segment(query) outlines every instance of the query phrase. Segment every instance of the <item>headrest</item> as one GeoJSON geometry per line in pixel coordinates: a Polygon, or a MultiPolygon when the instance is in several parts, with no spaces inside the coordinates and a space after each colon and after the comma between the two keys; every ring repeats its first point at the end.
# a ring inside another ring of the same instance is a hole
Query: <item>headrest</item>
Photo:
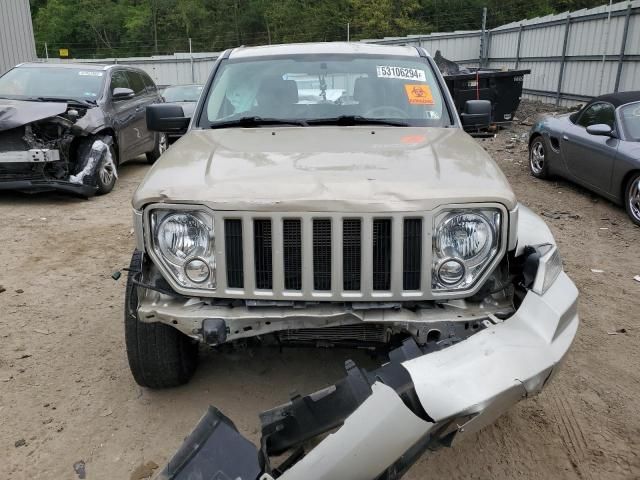
{"type": "Polygon", "coordinates": [[[368,77],[360,77],[355,80],[354,87],[354,91],[353,96],[356,101],[360,102],[372,99],[379,95],[378,88],[379,84],[377,79],[368,77]]]}
{"type": "Polygon", "coordinates": [[[263,79],[260,85],[258,93],[258,102],[261,103],[267,102],[274,103],[279,103],[294,104],[298,102],[298,91],[296,82],[293,80],[285,80],[280,76],[271,76],[263,79]]]}

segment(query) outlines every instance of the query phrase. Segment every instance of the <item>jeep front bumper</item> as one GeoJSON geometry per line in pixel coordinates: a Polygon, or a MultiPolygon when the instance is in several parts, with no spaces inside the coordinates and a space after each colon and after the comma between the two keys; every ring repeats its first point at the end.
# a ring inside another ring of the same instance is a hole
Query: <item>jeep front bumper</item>
{"type": "Polygon", "coordinates": [[[577,290],[566,274],[562,273],[542,296],[529,291],[517,311],[505,321],[495,320],[483,330],[452,346],[426,354],[412,341],[391,352],[389,363],[372,372],[366,372],[347,362],[347,377],[331,387],[304,397],[294,396],[289,403],[262,414],[262,440],[260,449],[251,446],[235,429],[230,421],[214,408],[209,411],[181,449],[160,474],[161,479],[214,478],[249,480],[279,478],[286,480],[363,480],[399,478],[426,449],[450,444],[467,434],[491,423],[521,399],[540,392],[565,356],[575,336],[578,324],[577,305],[577,290]],[[301,447],[306,441],[338,427],[336,431],[327,435],[317,446],[305,454],[301,447]],[[270,464],[269,457],[293,450],[292,456],[277,468],[270,464]]]}

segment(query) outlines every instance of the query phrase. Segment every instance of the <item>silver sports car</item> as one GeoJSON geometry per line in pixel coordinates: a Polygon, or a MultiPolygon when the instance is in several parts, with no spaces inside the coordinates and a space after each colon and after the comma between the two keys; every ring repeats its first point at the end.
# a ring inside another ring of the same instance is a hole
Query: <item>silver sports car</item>
{"type": "Polygon", "coordinates": [[[604,95],[593,99],[579,111],[571,114],[544,117],[531,128],[529,143],[529,166],[532,174],[538,178],[548,178],[553,175],[567,178],[619,204],[624,204],[628,214],[635,224],[640,225],[640,91],[604,95]]]}

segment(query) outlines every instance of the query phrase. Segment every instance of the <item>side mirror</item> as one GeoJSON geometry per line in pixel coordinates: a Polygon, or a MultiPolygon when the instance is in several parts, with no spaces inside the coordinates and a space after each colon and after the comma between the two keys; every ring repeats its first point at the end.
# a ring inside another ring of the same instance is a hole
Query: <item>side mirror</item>
{"type": "Polygon", "coordinates": [[[133,90],[129,88],[122,88],[118,87],[113,90],[112,95],[113,100],[121,100],[133,98],[135,94],[133,90]]]}
{"type": "Polygon", "coordinates": [[[165,133],[171,133],[182,134],[186,133],[188,127],[190,122],[190,117],[186,117],[182,107],[178,105],[158,103],[158,104],[149,105],[146,109],[146,118],[147,128],[151,131],[155,131],[165,133]]]}
{"type": "Polygon", "coordinates": [[[460,115],[463,127],[474,129],[487,127],[491,124],[492,116],[492,103],[488,100],[467,100],[464,105],[464,110],[460,115]]]}
{"type": "Polygon", "coordinates": [[[609,125],[603,124],[595,124],[587,127],[586,130],[588,134],[599,136],[612,136],[612,129],[609,125]]]}

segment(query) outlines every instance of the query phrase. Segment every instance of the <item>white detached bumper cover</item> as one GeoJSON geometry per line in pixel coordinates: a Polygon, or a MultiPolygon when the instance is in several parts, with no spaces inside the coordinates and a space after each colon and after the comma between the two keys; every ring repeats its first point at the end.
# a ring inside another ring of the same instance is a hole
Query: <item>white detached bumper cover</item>
{"type": "Polygon", "coordinates": [[[492,422],[514,404],[526,396],[538,393],[566,354],[575,336],[578,324],[577,307],[577,289],[565,273],[561,273],[547,292],[541,296],[529,291],[517,312],[508,320],[490,327],[453,346],[402,363],[410,374],[422,406],[435,423],[429,423],[413,415],[391,388],[379,383],[374,384],[373,393],[347,420],[340,430],[326,438],[304,458],[279,478],[286,480],[344,479],[361,480],[375,479],[423,437],[445,425],[452,419],[457,427],[456,439],[462,434],[474,431],[492,422]]]}

